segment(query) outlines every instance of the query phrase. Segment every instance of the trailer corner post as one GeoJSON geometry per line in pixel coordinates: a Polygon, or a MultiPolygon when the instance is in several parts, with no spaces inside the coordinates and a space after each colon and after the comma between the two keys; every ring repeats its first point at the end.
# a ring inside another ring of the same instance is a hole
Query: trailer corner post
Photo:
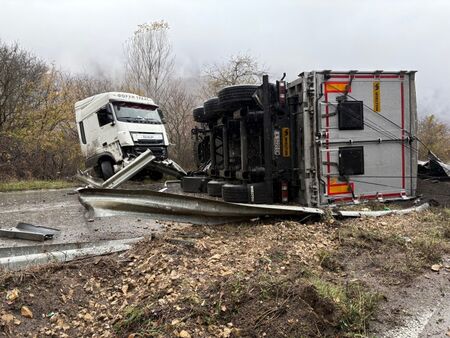
{"type": "Polygon", "coordinates": [[[264,127],[264,148],[265,180],[267,194],[268,200],[273,202],[273,179],[272,175],[273,169],[273,157],[272,153],[273,147],[273,140],[272,119],[270,105],[270,86],[269,82],[268,75],[264,75],[263,78],[262,91],[263,89],[263,101],[264,115],[263,119],[264,127]]]}

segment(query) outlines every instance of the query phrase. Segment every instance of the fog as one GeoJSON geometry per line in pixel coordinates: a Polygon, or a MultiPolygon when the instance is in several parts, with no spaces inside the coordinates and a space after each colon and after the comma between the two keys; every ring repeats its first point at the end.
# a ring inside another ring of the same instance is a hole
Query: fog
{"type": "Polygon", "coordinates": [[[325,69],[342,70],[354,69],[365,70],[417,70],[417,92],[420,114],[433,113],[450,123],[448,94],[450,90],[450,68],[448,64],[450,55],[450,1],[381,0],[372,2],[360,0],[285,1],[255,0],[244,1],[168,0],[155,1],[133,0],[0,0],[0,40],[7,43],[17,42],[24,48],[59,67],[75,72],[102,73],[113,76],[121,73],[123,61],[123,42],[132,35],[138,24],[158,20],[166,20],[170,26],[170,38],[176,58],[176,70],[180,76],[191,77],[198,75],[202,66],[208,63],[224,61],[229,55],[244,52],[255,56],[269,71],[272,76],[279,77],[285,71],[292,80],[300,71],[325,69]]]}

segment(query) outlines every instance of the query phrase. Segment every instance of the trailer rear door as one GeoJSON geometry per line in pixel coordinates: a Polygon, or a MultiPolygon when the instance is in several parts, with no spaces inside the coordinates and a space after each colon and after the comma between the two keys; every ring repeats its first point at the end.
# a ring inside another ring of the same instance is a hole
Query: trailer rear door
{"type": "Polygon", "coordinates": [[[404,198],[415,194],[417,162],[417,145],[414,139],[416,128],[416,108],[413,72],[385,73],[320,72],[316,74],[317,87],[317,124],[319,129],[318,138],[318,153],[321,183],[321,204],[325,203],[369,199],[385,199],[404,198]]]}

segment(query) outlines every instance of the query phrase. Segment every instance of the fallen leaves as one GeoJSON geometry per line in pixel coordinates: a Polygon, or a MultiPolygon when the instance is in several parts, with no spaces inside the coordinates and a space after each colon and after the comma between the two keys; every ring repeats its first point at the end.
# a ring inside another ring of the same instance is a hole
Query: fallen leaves
{"type": "Polygon", "coordinates": [[[13,321],[15,317],[11,314],[7,313],[7,314],[2,315],[0,318],[1,319],[3,323],[8,324],[12,322],[13,322],[13,321]]]}
{"type": "Polygon", "coordinates": [[[21,315],[26,318],[32,319],[33,318],[33,314],[31,310],[26,306],[22,306],[21,309],[21,315]]]}
{"type": "Polygon", "coordinates": [[[440,270],[443,266],[440,264],[435,264],[431,266],[431,270],[435,272],[439,272],[440,270]]]}
{"type": "Polygon", "coordinates": [[[86,313],[83,317],[84,320],[90,322],[94,320],[94,318],[90,313],[86,313]]]}
{"type": "Polygon", "coordinates": [[[15,288],[14,289],[7,291],[6,295],[6,299],[8,304],[12,304],[15,300],[19,298],[20,293],[19,289],[15,288]]]}
{"type": "Polygon", "coordinates": [[[178,335],[178,337],[183,338],[191,338],[191,336],[186,330],[182,330],[178,335]]]}

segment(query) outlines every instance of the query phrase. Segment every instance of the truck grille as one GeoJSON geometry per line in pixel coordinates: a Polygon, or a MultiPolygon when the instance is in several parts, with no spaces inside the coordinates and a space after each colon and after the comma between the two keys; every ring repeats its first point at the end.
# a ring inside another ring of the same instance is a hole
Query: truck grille
{"type": "Polygon", "coordinates": [[[141,144],[145,145],[149,144],[156,145],[164,145],[163,142],[163,140],[156,140],[144,139],[142,140],[134,141],[135,144],[141,144]]]}

